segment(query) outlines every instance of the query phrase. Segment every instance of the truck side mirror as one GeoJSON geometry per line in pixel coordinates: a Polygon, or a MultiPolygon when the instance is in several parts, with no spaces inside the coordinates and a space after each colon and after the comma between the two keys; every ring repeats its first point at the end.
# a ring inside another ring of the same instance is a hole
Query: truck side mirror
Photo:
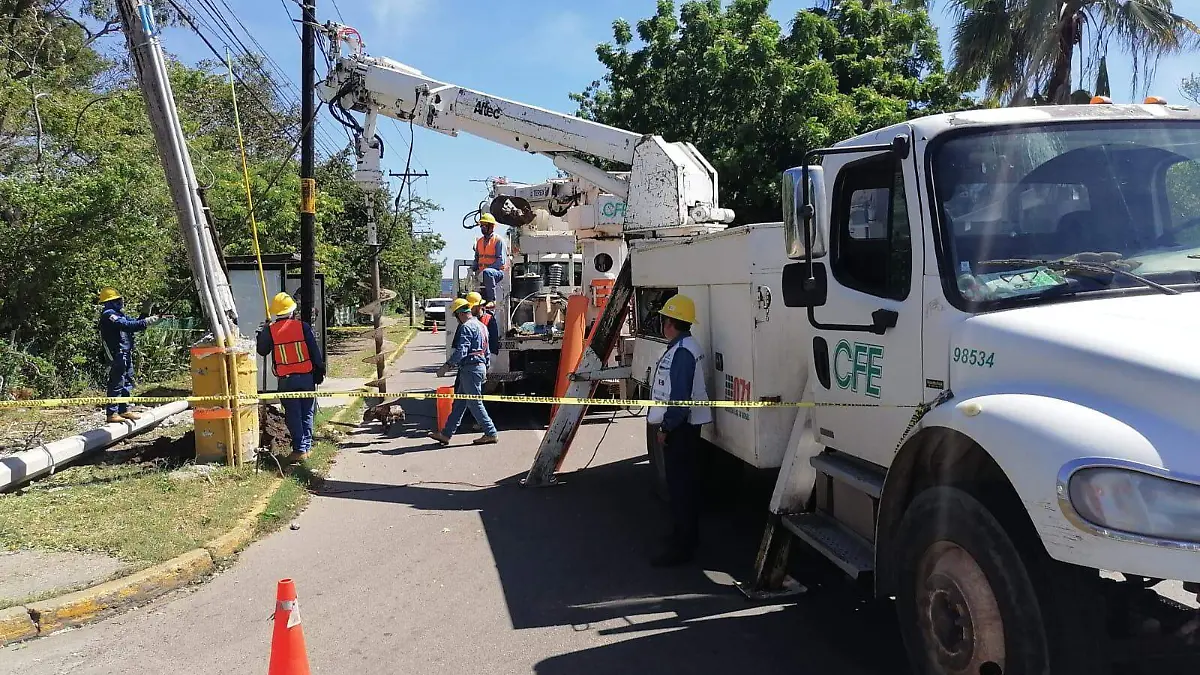
{"type": "Polygon", "coordinates": [[[809,272],[805,263],[800,262],[787,265],[783,268],[782,280],[782,287],[785,307],[820,307],[826,304],[828,287],[827,272],[824,264],[816,263],[812,264],[812,279],[808,277],[809,272]]]}
{"type": "Polygon", "coordinates": [[[826,252],[826,238],[828,206],[822,167],[814,165],[789,169],[783,173],[781,186],[786,249],[789,259],[804,260],[823,257],[826,252]],[[807,189],[805,194],[804,186],[807,181],[807,189]]]}

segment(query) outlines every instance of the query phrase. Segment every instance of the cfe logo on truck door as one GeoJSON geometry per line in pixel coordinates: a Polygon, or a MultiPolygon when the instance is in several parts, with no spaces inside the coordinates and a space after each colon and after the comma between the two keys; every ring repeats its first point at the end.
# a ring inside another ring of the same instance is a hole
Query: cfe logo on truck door
{"type": "Polygon", "coordinates": [[[879,398],[881,393],[882,364],[884,356],[884,346],[853,342],[843,339],[838,342],[834,350],[833,359],[833,372],[837,386],[841,389],[864,394],[870,397],[879,398]]]}

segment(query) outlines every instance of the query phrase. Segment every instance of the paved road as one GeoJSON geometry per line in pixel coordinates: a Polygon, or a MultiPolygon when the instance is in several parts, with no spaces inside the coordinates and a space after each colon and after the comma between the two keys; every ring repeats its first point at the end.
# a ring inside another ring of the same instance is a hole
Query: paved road
{"type": "MultiPolygon", "coordinates": [[[[644,460],[644,421],[622,414],[585,424],[565,465],[568,473],[560,487],[526,491],[513,484],[528,469],[546,412],[529,407],[496,409],[503,443],[483,449],[469,446],[470,434],[458,437],[449,449],[436,448],[424,439],[433,405],[415,401],[404,429],[387,438],[372,429],[352,435],[323,489],[300,519],[300,530],[280,532],[251,546],[231,569],[201,586],[92,626],[0,651],[0,672],[27,675],[125,673],[262,673],[266,669],[276,580],[296,578],[310,660],[316,673],[534,673],[557,675],[612,673],[899,673],[902,657],[888,609],[858,600],[860,595],[831,574],[811,572],[805,582],[818,582],[814,592],[784,605],[757,606],[746,603],[731,585],[731,578],[746,575],[757,546],[769,486],[748,478],[737,491],[723,490],[705,518],[706,545],[697,566],[676,570],[654,570],[645,563],[665,522],[650,489],[650,470],[644,460]]],[[[443,336],[420,335],[394,367],[391,391],[432,388],[443,336]]]]}

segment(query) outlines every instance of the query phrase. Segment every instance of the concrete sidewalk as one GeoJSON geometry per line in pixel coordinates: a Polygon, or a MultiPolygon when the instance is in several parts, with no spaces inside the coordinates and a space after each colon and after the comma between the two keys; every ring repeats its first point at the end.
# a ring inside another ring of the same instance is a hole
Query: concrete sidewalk
{"type": "MultiPolygon", "coordinates": [[[[431,424],[433,401],[405,401],[409,419],[385,438],[377,426],[351,435],[334,469],[293,532],[287,529],[248,547],[234,567],[204,585],[97,624],[0,651],[0,672],[45,675],[53,673],[260,673],[267,667],[276,581],[287,576],[296,580],[313,672],[369,674],[418,673],[538,673],[572,675],[599,673],[898,673],[904,660],[891,616],[839,581],[822,590],[815,572],[802,579],[817,590],[786,605],[750,606],[730,584],[748,573],[760,535],[769,489],[730,490],[704,519],[704,545],[699,565],[675,570],[652,569],[646,561],[665,525],[644,457],[644,420],[620,414],[610,419],[593,417],[580,429],[559,487],[525,490],[514,484],[529,468],[547,411],[535,406],[490,406],[501,428],[501,444],[481,448],[468,445],[473,434],[463,434],[444,450],[423,437],[431,424]]],[[[443,336],[422,333],[399,360],[389,390],[433,389],[443,336]]]]}

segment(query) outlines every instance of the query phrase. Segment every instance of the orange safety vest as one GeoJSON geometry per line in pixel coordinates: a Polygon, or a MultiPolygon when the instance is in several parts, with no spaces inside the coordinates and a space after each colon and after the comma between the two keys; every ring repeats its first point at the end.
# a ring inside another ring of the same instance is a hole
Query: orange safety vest
{"type": "Polygon", "coordinates": [[[295,374],[305,374],[313,372],[313,365],[305,338],[303,323],[296,319],[285,319],[271,324],[270,329],[273,345],[273,369],[276,377],[283,377],[295,374]]]}
{"type": "Polygon", "coordinates": [[[479,319],[483,324],[486,328],[489,325],[493,317],[491,314],[486,311],[485,310],[479,318],[479,319]]]}
{"type": "Polygon", "coordinates": [[[477,241],[475,247],[475,252],[478,259],[478,263],[481,269],[492,266],[498,260],[497,251],[497,245],[498,237],[493,235],[489,237],[480,237],[477,241]]]}

